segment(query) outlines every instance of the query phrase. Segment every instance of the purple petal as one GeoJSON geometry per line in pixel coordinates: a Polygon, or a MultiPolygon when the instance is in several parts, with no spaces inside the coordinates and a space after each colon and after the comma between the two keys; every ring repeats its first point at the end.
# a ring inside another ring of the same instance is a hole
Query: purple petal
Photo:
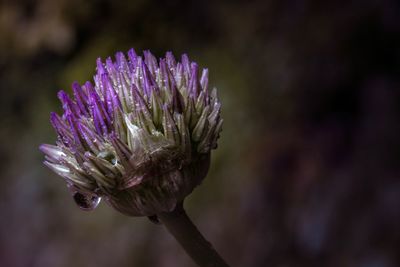
{"type": "Polygon", "coordinates": [[[108,75],[107,74],[103,74],[101,78],[102,78],[102,83],[105,89],[106,94],[105,95],[105,100],[108,113],[111,119],[112,116],[113,117],[115,108],[122,108],[122,106],[119,99],[117,94],[114,89],[108,75]]]}
{"type": "Polygon", "coordinates": [[[63,107],[63,110],[66,112],[72,112],[74,115],[79,116],[80,114],[80,110],[78,106],[76,105],[75,104],[63,90],[60,90],[57,95],[61,102],[63,107]]]}
{"type": "Polygon", "coordinates": [[[94,89],[89,87],[90,92],[89,93],[89,97],[91,110],[95,127],[98,133],[98,134],[102,135],[107,133],[108,131],[108,125],[111,125],[111,120],[104,106],[104,104],[97,93],[94,89]]]}
{"type": "Polygon", "coordinates": [[[43,144],[39,146],[39,148],[46,156],[46,160],[51,162],[52,163],[58,163],[64,156],[65,158],[65,153],[62,151],[60,147],[53,145],[47,144],[43,144]]]}
{"type": "Polygon", "coordinates": [[[80,149],[78,148],[82,147],[82,143],[80,137],[78,133],[76,122],[76,119],[72,113],[68,112],[66,114],[66,118],[70,127],[70,131],[72,134],[74,139],[75,149],[80,149]]]}
{"type": "Polygon", "coordinates": [[[167,64],[169,69],[175,69],[176,65],[176,61],[172,53],[173,52],[168,51],[166,54],[166,62],[167,64]]]}
{"type": "Polygon", "coordinates": [[[187,54],[183,54],[181,57],[181,61],[183,68],[184,72],[188,74],[189,76],[191,71],[191,70],[189,58],[188,58],[187,54]]]}
{"type": "Polygon", "coordinates": [[[91,82],[87,81],[82,87],[82,89],[86,97],[86,101],[89,106],[90,104],[89,96],[91,91],[94,90],[93,85],[92,86],[91,82]]]}
{"type": "Polygon", "coordinates": [[[198,70],[198,66],[196,63],[192,63],[191,66],[191,73],[189,82],[188,86],[189,94],[191,97],[195,98],[198,96],[199,92],[199,87],[198,70]]]}
{"type": "Polygon", "coordinates": [[[202,89],[204,92],[208,92],[208,69],[203,69],[202,72],[201,79],[200,77],[200,82],[202,89]]]}
{"type": "Polygon", "coordinates": [[[88,100],[87,96],[80,85],[76,82],[75,81],[72,85],[73,92],[76,103],[79,108],[81,113],[85,116],[88,117],[89,115],[88,104],[88,100]]]}
{"type": "Polygon", "coordinates": [[[82,136],[84,145],[92,151],[96,153],[98,153],[99,152],[97,147],[95,144],[95,142],[103,141],[101,140],[103,139],[84,124],[78,121],[76,125],[77,125],[77,129],[80,135],[82,136]]]}
{"type": "Polygon", "coordinates": [[[144,55],[144,59],[145,63],[147,66],[152,75],[155,75],[155,71],[158,67],[157,65],[157,61],[156,59],[149,50],[145,50],[143,53],[144,55]]]}
{"type": "Polygon", "coordinates": [[[85,85],[88,90],[89,102],[90,106],[96,105],[100,111],[107,123],[111,123],[111,120],[106,111],[106,109],[103,101],[101,100],[99,95],[90,82],[87,82],[85,85]]]}
{"type": "Polygon", "coordinates": [[[144,63],[142,64],[143,80],[143,86],[146,93],[149,97],[151,95],[153,91],[158,91],[158,87],[156,82],[155,81],[146,64],[144,63]]]}
{"type": "Polygon", "coordinates": [[[181,63],[177,63],[175,70],[175,73],[173,73],[175,80],[177,84],[181,84],[181,81],[184,76],[184,74],[183,67],[181,63]]]}
{"type": "Polygon", "coordinates": [[[95,103],[92,107],[93,118],[94,124],[98,134],[103,135],[107,134],[108,132],[108,128],[101,111],[98,105],[95,103]]]}
{"type": "Polygon", "coordinates": [[[73,138],[68,128],[58,114],[54,112],[51,112],[50,115],[50,121],[53,127],[56,131],[58,135],[61,140],[66,146],[70,146],[73,138]]]}
{"type": "Polygon", "coordinates": [[[101,60],[101,58],[97,58],[96,62],[97,68],[97,74],[101,76],[102,74],[107,73],[101,60]]]}
{"type": "Polygon", "coordinates": [[[103,74],[101,77],[101,82],[103,86],[105,91],[104,98],[105,106],[107,111],[111,118],[113,110],[112,101],[111,91],[113,90],[111,83],[107,74],[103,74]]]}
{"type": "Polygon", "coordinates": [[[137,88],[135,84],[132,83],[131,87],[131,91],[133,103],[132,102],[134,109],[141,109],[139,110],[147,109],[146,103],[144,99],[140,93],[138,88],[137,88]]]}
{"type": "Polygon", "coordinates": [[[138,61],[137,56],[137,55],[134,49],[133,48],[128,51],[129,64],[131,68],[131,72],[132,72],[136,69],[138,61]]]}
{"type": "MultiPolygon", "coordinates": [[[[112,57],[108,57],[106,60],[106,66],[108,73],[114,82],[115,80],[116,82],[117,76],[117,71],[113,62],[111,58],[112,57]]],[[[105,74],[101,74],[101,79],[104,75],[105,74]]]]}
{"type": "Polygon", "coordinates": [[[121,52],[117,52],[115,55],[116,61],[116,65],[118,73],[119,72],[130,72],[130,69],[127,61],[124,54],[121,52]]]}
{"type": "Polygon", "coordinates": [[[166,63],[164,59],[160,59],[159,61],[160,67],[160,75],[163,83],[167,90],[171,90],[170,87],[170,83],[168,69],[166,63]]]}
{"type": "Polygon", "coordinates": [[[174,110],[180,113],[182,113],[183,109],[183,98],[181,94],[178,89],[177,89],[175,80],[170,72],[166,66],[164,59],[160,59],[160,70],[162,77],[162,78],[167,89],[171,91],[172,97],[172,105],[174,110]]]}

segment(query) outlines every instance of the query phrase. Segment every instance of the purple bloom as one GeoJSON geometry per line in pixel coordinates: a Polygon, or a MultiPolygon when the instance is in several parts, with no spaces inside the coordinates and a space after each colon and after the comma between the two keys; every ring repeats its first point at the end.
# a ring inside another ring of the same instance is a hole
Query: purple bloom
{"type": "Polygon", "coordinates": [[[73,98],[63,91],[57,93],[63,108],[63,115],[51,113],[50,120],[59,137],[55,145],[44,144],[39,148],[46,155],[44,164],[56,173],[64,178],[76,201],[81,208],[89,210],[94,209],[102,198],[122,213],[133,216],[149,216],[163,212],[171,211],[202,181],[208,170],[211,149],[215,149],[222,125],[220,114],[221,105],[217,97],[216,88],[209,92],[208,85],[208,70],[204,69],[199,74],[199,67],[184,54],[178,63],[170,51],[158,61],[149,51],[144,51],[144,57],[138,56],[132,48],[126,56],[119,51],[115,56],[115,61],[108,57],[104,64],[101,59],[97,59],[97,73],[94,77],[94,86],[90,81],[81,86],[76,82],[72,84],[73,98]]]}

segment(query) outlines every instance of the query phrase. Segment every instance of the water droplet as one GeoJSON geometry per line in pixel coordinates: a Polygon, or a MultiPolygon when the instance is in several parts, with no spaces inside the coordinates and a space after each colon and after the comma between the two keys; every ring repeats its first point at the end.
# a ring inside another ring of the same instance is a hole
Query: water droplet
{"type": "Polygon", "coordinates": [[[79,208],[86,211],[90,211],[95,209],[99,204],[101,200],[101,197],[99,197],[93,194],[88,194],[82,193],[77,190],[74,185],[70,184],[69,183],[68,187],[76,204],[77,204],[79,208]]]}
{"type": "Polygon", "coordinates": [[[75,202],[82,210],[89,211],[93,210],[97,207],[101,200],[101,198],[97,196],[93,195],[87,195],[77,192],[76,191],[73,195],[73,198],[75,202]]]}

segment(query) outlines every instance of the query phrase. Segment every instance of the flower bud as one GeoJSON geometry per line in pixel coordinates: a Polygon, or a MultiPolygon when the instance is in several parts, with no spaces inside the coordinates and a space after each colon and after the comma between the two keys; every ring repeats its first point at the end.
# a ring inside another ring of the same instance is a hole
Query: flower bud
{"type": "Polygon", "coordinates": [[[120,52],[116,54],[114,62],[109,57],[104,64],[101,59],[97,59],[97,72],[94,78],[94,85],[87,81],[83,86],[73,82],[73,99],[61,90],[58,95],[63,107],[63,115],[51,113],[50,120],[59,137],[55,145],[44,144],[39,147],[45,155],[45,165],[65,179],[76,203],[84,210],[94,209],[102,199],[124,214],[134,216],[148,216],[171,211],[203,180],[208,171],[210,160],[210,150],[217,147],[217,140],[222,128],[222,120],[220,116],[221,105],[217,97],[215,88],[210,94],[208,87],[208,70],[204,69],[200,76],[197,64],[189,61],[186,55],[182,56],[181,62],[177,62],[170,51],[158,61],[149,51],[144,51],[144,57],[138,56],[132,48],[126,56],[120,52]]]}

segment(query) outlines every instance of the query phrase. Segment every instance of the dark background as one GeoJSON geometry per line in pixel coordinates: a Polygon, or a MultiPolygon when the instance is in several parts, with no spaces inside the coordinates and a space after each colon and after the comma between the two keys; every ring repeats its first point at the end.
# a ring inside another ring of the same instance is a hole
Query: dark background
{"type": "Polygon", "coordinates": [[[76,80],[81,83],[93,78],[96,60],[133,47],[138,51],[149,49],[159,58],[169,49],[177,56],[185,52],[202,66],[210,68],[210,83],[218,88],[223,107],[224,129],[217,149],[213,154],[212,168],[206,180],[186,201],[187,211],[202,231],[232,266],[260,267],[267,266],[319,266],[400,267],[400,91],[400,3],[394,0],[368,1],[209,1],[104,1],[50,0],[26,1],[2,0],[0,7],[0,266],[81,267],[100,266],[195,266],[163,227],[152,224],[145,218],[128,218],[103,204],[93,212],[85,213],[75,206],[62,180],[41,164],[43,156],[36,148],[42,143],[52,143],[57,139],[48,121],[50,111],[62,111],[55,94],[62,88],[70,92],[70,84],[76,80]]]}

